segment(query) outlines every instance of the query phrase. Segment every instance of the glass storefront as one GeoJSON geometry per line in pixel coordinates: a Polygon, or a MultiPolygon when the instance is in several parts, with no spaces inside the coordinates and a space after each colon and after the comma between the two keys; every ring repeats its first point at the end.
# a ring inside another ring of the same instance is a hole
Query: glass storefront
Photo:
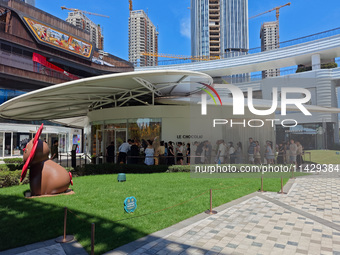
{"type": "MultiPolygon", "coordinates": [[[[0,132],[0,158],[5,157],[21,157],[23,154],[23,150],[28,142],[34,137],[35,133],[13,132],[0,132]]],[[[70,134],[66,133],[55,134],[53,133],[42,133],[40,137],[41,140],[47,143],[51,151],[54,141],[59,141],[59,152],[63,153],[67,152],[67,149],[69,145],[68,139],[70,134]]]]}
{"type": "Polygon", "coordinates": [[[113,141],[116,153],[118,152],[118,149],[121,144],[128,139],[132,139],[140,141],[149,139],[153,140],[155,137],[159,137],[161,140],[161,118],[140,118],[136,119],[114,120],[98,122],[93,122],[91,127],[92,152],[91,152],[93,156],[100,157],[104,156],[104,161],[106,154],[106,149],[113,141]]]}

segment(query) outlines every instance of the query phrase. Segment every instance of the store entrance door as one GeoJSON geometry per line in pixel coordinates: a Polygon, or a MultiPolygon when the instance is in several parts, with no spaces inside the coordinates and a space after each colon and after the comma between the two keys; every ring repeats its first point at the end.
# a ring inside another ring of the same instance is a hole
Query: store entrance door
{"type": "Polygon", "coordinates": [[[115,130],[115,153],[116,151],[115,163],[117,163],[118,156],[119,150],[120,145],[126,141],[127,141],[127,129],[125,128],[118,128],[116,129],[115,130]]]}

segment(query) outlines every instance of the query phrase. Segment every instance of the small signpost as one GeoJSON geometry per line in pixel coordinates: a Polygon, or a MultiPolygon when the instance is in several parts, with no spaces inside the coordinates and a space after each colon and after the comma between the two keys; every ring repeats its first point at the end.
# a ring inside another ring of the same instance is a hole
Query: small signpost
{"type": "Polygon", "coordinates": [[[132,213],[136,210],[137,206],[137,201],[135,197],[131,196],[132,197],[127,197],[124,201],[124,210],[128,213],[132,213]]]}

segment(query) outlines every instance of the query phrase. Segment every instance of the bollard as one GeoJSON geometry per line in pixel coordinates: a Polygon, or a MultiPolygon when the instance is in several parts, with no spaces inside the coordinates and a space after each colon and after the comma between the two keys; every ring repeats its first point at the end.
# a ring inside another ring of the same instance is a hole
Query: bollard
{"type": "Polygon", "coordinates": [[[64,232],[63,236],[60,237],[55,240],[56,242],[61,243],[65,243],[70,242],[74,240],[74,236],[70,235],[66,235],[67,219],[67,207],[65,207],[64,210],[64,232]]]}
{"type": "Polygon", "coordinates": [[[261,177],[261,191],[259,192],[264,192],[263,189],[263,174],[261,177]]]}
{"type": "Polygon", "coordinates": [[[95,233],[95,223],[92,223],[91,226],[91,255],[94,255],[94,249],[95,233]]]}
{"type": "Polygon", "coordinates": [[[291,179],[295,179],[294,176],[294,168],[292,168],[292,175],[291,179]]]}
{"type": "Polygon", "coordinates": [[[212,189],[210,189],[210,209],[204,212],[207,214],[214,215],[212,214],[217,214],[217,211],[212,210],[212,189]]]}
{"type": "Polygon", "coordinates": [[[281,175],[281,191],[277,193],[281,194],[285,194],[287,193],[283,192],[283,178],[281,175]]]}

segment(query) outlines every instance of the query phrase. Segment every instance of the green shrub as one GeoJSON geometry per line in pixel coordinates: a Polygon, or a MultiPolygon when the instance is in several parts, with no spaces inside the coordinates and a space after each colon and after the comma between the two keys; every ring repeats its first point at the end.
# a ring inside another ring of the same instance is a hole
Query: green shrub
{"type": "Polygon", "coordinates": [[[111,164],[107,163],[105,164],[100,164],[98,165],[90,164],[80,167],[75,168],[77,169],[71,170],[73,176],[95,175],[104,174],[130,173],[160,173],[165,172],[168,170],[168,166],[164,165],[155,165],[151,166],[143,165],[119,164],[111,164]]]}
{"type": "Polygon", "coordinates": [[[326,63],[321,65],[322,70],[323,69],[327,69],[336,68],[338,67],[337,63],[333,62],[331,63],[326,63]]]}
{"type": "MultiPolygon", "coordinates": [[[[0,172],[0,187],[8,187],[18,185],[20,184],[20,179],[21,171],[19,170],[15,171],[4,171],[0,172]]],[[[25,184],[29,183],[29,181],[27,177],[26,177],[22,183],[25,184]]]]}
{"type": "Polygon", "coordinates": [[[12,171],[21,170],[23,166],[23,164],[0,164],[0,172],[3,171],[12,171]]]}
{"type": "Polygon", "coordinates": [[[14,163],[20,164],[23,164],[23,158],[6,158],[2,160],[7,164],[14,163]]]}

